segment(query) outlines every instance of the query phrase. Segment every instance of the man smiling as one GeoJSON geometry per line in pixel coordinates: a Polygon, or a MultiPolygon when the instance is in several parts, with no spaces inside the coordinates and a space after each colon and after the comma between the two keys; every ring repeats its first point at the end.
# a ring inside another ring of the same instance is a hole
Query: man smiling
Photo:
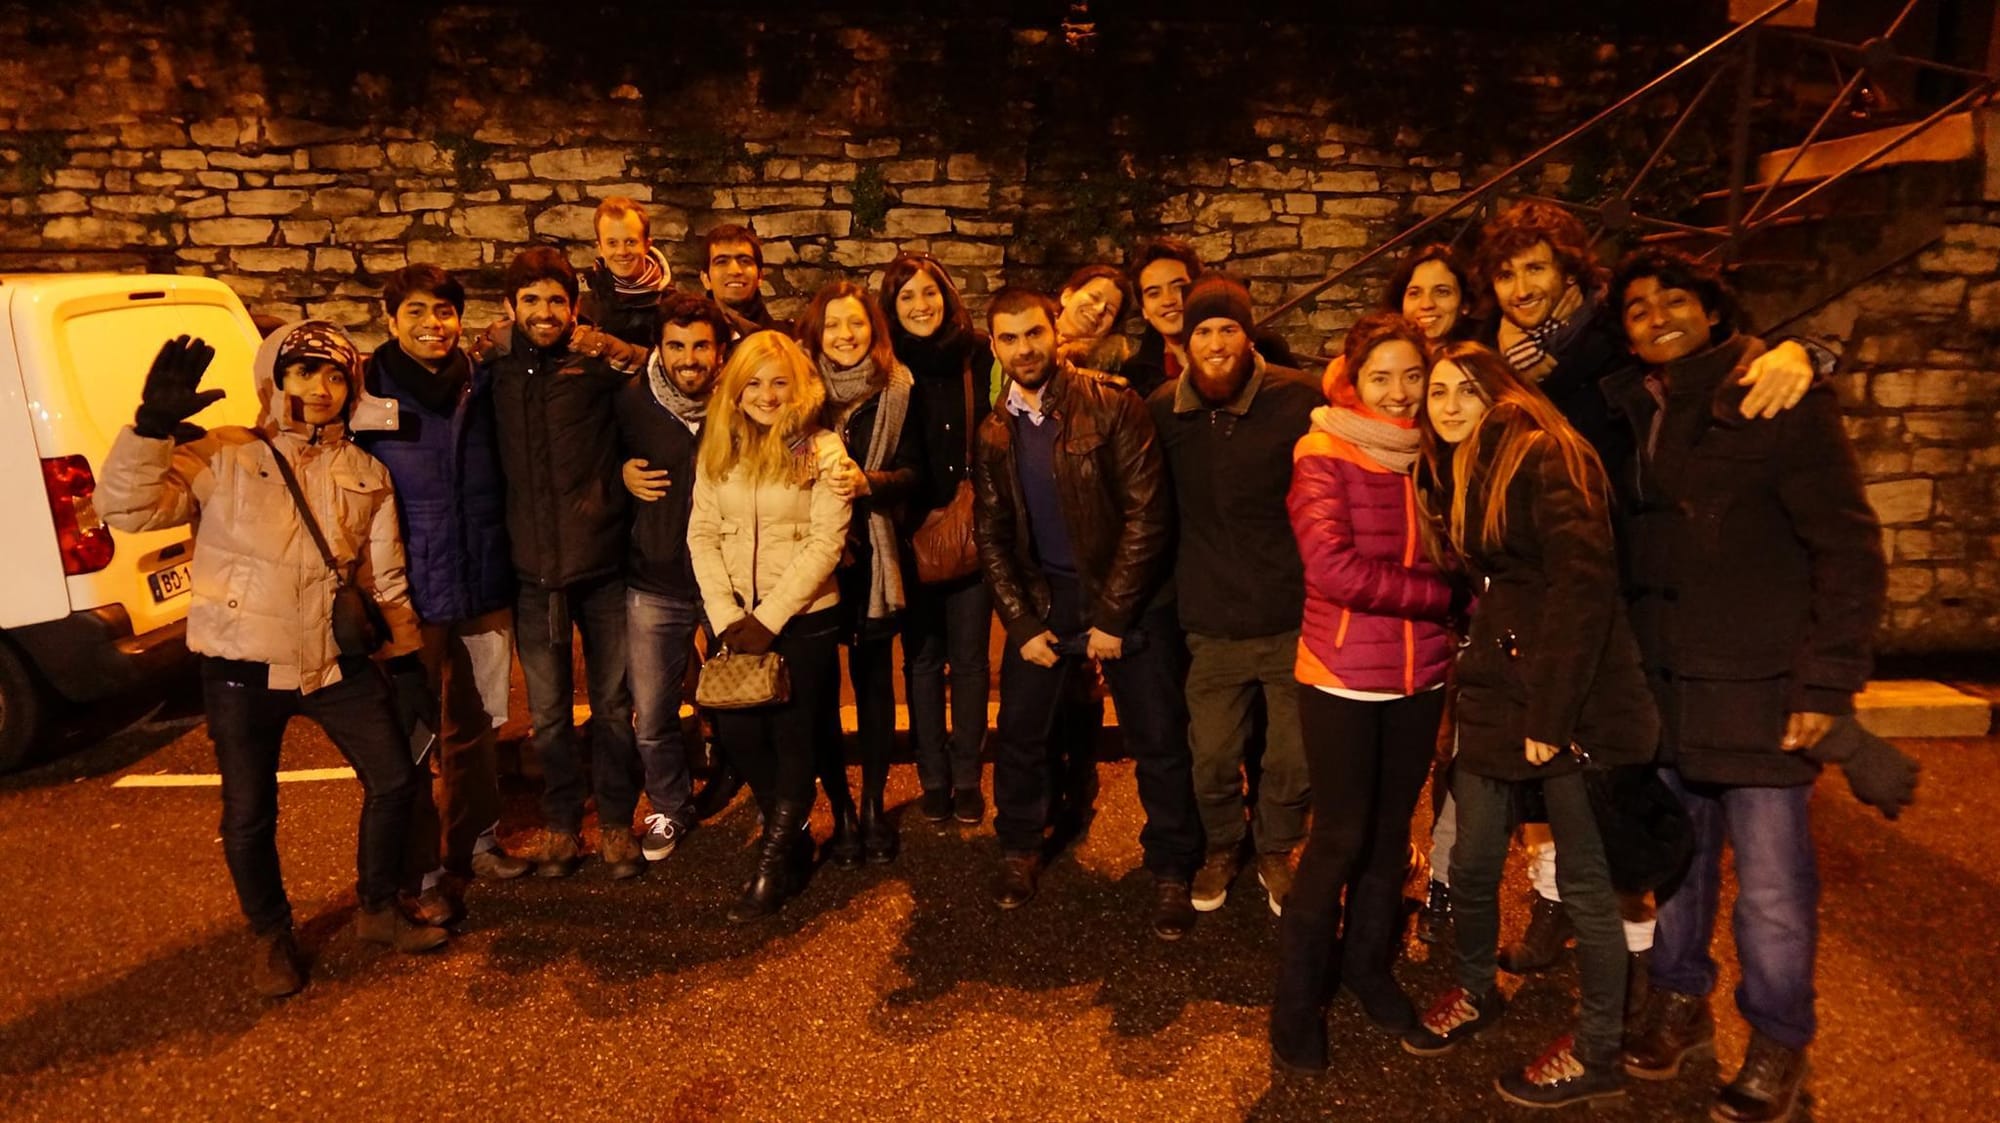
{"type": "Polygon", "coordinates": [[[651,243],[649,218],[641,204],[625,196],[604,198],[593,215],[598,257],[594,266],[585,275],[586,289],[579,308],[582,319],[626,342],[649,349],[657,344],[659,298],[671,288],[671,273],[665,256],[651,243]]]}
{"type": "Polygon", "coordinates": [[[759,330],[772,329],[791,334],[792,324],[774,318],[765,306],[761,290],[764,270],[763,241],[745,225],[725,224],[712,229],[704,236],[702,282],[710,297],[719,304],[730,324],[734,339],[740,339],[759,330]]]}

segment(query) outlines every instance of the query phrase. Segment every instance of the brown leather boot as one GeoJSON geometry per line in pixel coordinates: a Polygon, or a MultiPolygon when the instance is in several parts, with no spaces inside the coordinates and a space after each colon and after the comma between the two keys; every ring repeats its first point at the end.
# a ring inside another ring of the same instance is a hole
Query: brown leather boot
{"type": "Polygon", "coordinates": [[[298,992],[305,983],[305,960],[297,945],[292,928],[288,925],[255,936],[250,968],[251,985],[256,992],[265,998],[279,998],[298,992]]]}
{"type": "Polygon", "coordinates": [[[644,869],[643,856],[637,841],[629,827],[606,826],[602,828],[600,834],[601,857],[609,874],[613,879],[622,880],[638,876],[644,869]]]}
{"type": "Polygon", "coordinates": [[[444,928],[411,922],[394,903],[371,909],[365,906],[357,910],[354,921],[355,936],[364,941],[394,947],[399,953],[410,954],[431,951],[443,946],[450,937],[444,928]]]}

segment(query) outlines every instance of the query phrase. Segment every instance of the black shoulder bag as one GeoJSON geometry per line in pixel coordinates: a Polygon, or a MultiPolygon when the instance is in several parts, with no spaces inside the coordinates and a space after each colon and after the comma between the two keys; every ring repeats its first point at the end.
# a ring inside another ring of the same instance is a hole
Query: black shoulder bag
{"type": "Polygon", "coordinates": [[[391,631],[385,615],[374,598],[356,584],[352,574],[341,570],[303,494],[297,479],[286,458],[265,433],[255,430],[257,438],[270,449],[303,523],[326,565],[336,578],[337,590],[331,606],[330,621],[337,649],[342,656],[370,657],[388,641],[391,631]]]}

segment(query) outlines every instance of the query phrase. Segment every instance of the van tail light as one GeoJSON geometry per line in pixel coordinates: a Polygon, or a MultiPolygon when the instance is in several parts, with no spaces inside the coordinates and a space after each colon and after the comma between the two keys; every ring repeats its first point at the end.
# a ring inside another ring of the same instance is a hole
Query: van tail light
{"type": "Polygon", "coordinates": [[[45,458],[40,463],[65,575],[72,576],[95,572],[108,567],[114,555],[114,541],[110,530],[99,517],[92,502],[95,488],[95,480],[86,458],[80,454],[65,457],[45,458]]]}

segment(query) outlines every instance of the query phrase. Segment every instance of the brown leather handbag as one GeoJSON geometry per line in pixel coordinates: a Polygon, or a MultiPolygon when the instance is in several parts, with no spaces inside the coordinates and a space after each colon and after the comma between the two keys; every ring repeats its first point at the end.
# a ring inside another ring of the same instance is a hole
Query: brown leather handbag
{"type": "Polygon", "coordinates": [[[973,534],[974,514],[974,493],[971,479],[976,436],[973,426],[973,392],[969,357],[963,369],[966,449],[966,478],[960,479],[951,501],[929,513],[911,538],[919,583],[928,584],[943,583],[963,578],[979,571],[979,561],[973,534]]]}

